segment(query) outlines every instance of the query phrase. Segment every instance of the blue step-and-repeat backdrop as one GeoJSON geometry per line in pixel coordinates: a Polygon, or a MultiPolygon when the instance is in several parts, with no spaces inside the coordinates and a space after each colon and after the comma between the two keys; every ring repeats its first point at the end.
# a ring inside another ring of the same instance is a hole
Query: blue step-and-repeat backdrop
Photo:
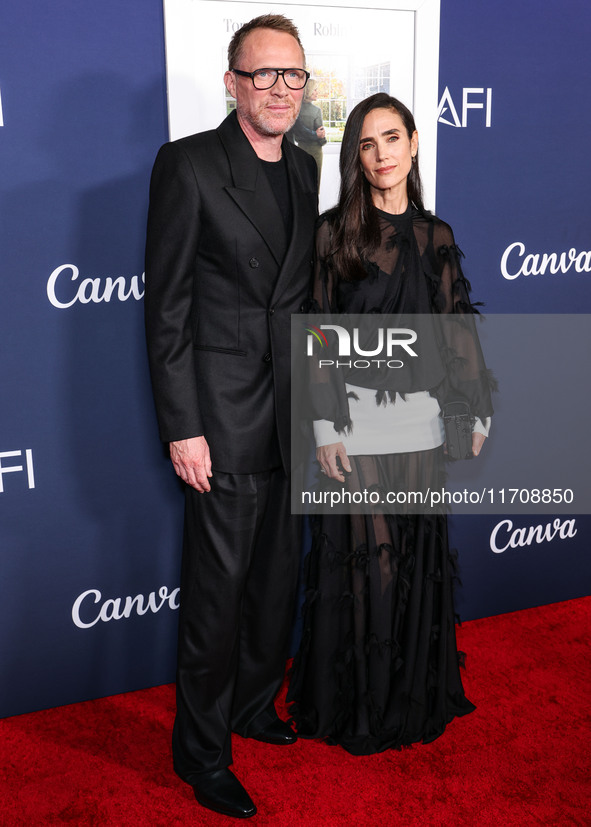
{"type": "MultiPolygon", "coordinates": [[[[149,176],[156,150],[168,137],[162,0],[41,3],[23,0],[0,10],[0,314],[0,717],[167,682],[174,677],[183,494],[158,440],[143,341],[143,250],[149,176]]],[[[476,296],[490,313],[591,313],[588,133],[591,121],[588,86],[591,9],[584,0],[500,0],[493,4],[462,0],[441,0],[437,176],[437,212],[453,226],[476,296]],[[554,254],[556,266],[539,267],[543,254],[554,254]]],[[[459,551],[463,585],[457,603],[463,620],[589,594],[591,518],[573,515],[453,516],[452,541],[459,551]],[[529,526],[551,523],[551,530],[529,533],[529,526]]],[[[492,450],[506,428],[529,430],[530,421],[503,421],[503,396],[499,396],[499,421],[485,450],[492,450]]],[[[567,406],[570,390],[552,385],[547,394],[563,394],[567,406]]],[[[588,434],[581,429],[581,450],[587,450],[588,434]]]]}

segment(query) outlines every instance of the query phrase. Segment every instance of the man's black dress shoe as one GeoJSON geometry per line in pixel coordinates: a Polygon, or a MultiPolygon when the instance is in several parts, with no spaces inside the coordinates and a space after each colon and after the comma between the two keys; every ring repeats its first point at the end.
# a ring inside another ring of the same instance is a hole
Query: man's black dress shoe
{"type": "Polygon", "coordinates": [[[267,743],[278,745],[285,745],[297,742],[297,736],[287,723],[279,719],[277,719],[265,727],[257,733],[251,736],[253,739],[267,743]]]}
{"type": "Polygon", "coordinates": [[[247,818],[256,814],[257,810],[255,805],[242,785],[228,767],[215,771],[202,774],[197,782],[192,785],[196,799],[203,806],[209,809],[231,817],[242,818],[247,818]]]}

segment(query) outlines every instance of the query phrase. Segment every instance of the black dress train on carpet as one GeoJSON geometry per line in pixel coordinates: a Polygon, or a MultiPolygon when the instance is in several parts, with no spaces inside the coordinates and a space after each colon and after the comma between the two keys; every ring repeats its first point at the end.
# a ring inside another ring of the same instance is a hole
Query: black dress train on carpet
{"type": "MultiPolygon", "coordinates": [[[[305,595],[302,640],[293,665],[288,696],[290,710],[300,736],[327,739],[354,754],[369,754],[421,741],[427,743],[438,737],[452,719],[475,709],[465,696],[459,672],[453,591],[456,569],[455,553],[449,550],[446,514],[404,513],[399,509],[389,513],[319,514],[311,517],[313,542],[305,561],[305,595]]],[[[484,419],[492,414],[489,377],[480,350],[467,283],[460,266],[460,254],[448,224],[410,206],[403,215],[393,216],[379,212],[382,243],[366,264],[367,278],[356,282],[338,281],[330,268],[331,214],[324,215],[319,224],[314,298],[317,311],[346,314],[390,313],[453,314],[459,323],[445,342],[439,340],[437,378],[431,371],[427,389],[441,404],[452,397],[467,399],[474,414],[484,419]]],[[[393,490],[441,489],[444,479],[443,445],[430,450],[349,457],[353,469],[345,484],[352,492],[374,487],[393,490]]],[[[349,401],[341,379],[313,394],[320,408],[312,417],[333,421],[337,432],[351,426],[349,401]]],[[[418,387],[391,388],[391,378],[359,371],[346,382],[376,389],[376,404],[394,404],[394,392],[414,391],[418,387]]]]}

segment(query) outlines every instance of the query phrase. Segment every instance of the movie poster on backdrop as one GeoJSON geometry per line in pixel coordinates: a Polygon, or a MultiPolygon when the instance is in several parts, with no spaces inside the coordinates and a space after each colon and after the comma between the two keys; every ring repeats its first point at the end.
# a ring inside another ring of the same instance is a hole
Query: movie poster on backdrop
{"type": "Polygon", "coordinates": [[[232,35],[242,24],[261,14],[280,13],[293,20],[299,30],[313,84],[313,101],[326,132],[326,144],[321,147],[322,161],[319,197],[321,211],[333,206],[337,199],[339,184],[338,160],[344,128],[349,112],[361,100],[376,92],[385,92],[398,98],[413,110],[420,136],[421,165],[427,206],[433,209],[435,205],[437,98],[439,48],[439,0],[377,0],[366,9],[354,0],[314,4],[308,0],[293,5],[285,3],[227,2],[223,0],[164,0],[170,136],[172,140],[203,130],[215,128],[236,105],[224,86],[222,77],[227,68],[227,48],[232,35]]]}

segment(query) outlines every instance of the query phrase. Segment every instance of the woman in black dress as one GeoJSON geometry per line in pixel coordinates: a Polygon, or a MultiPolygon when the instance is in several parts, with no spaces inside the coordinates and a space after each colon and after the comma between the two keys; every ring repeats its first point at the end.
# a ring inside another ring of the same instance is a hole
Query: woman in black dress
{"type": "MultiPolygon", "coordinates": [[[[440,491],[444,483],[444,435],[440,410],[447,401],[461,399],[469,403],[474,419],[472,447],[475,456],[482,448],[491,415],[490,384],[476,334],[468,284],[460,268],[460,255],[449,226],[423,209],[418,161],[418,137],[411,112],[397,100],[380,92],[357,105],[348,118],[340,156],[341,188],[338,206],[321,217],[317,233],[314,305],[316,312],[346,314],[386,314],[397,319],[429,319],[420,339],[426,343],[421,368],[404,372],[386,369],[317,372],[313,391],[317,459],[327,484],[353,491],[440,491]]],[[[456,646],[453,589],[456,563],[448,545],[446,514],[417,512],[397,506],[388,510],[366,509],[366,513],[318,514],[312,518],[313,544],[305,564],[306,592],[302,641],[292,671],[288,700],[300,737],[327,738],[355,754],[369,754],[419,741],[434,741],[452,719],[475,709],[463,693],[456,646]]]]}

